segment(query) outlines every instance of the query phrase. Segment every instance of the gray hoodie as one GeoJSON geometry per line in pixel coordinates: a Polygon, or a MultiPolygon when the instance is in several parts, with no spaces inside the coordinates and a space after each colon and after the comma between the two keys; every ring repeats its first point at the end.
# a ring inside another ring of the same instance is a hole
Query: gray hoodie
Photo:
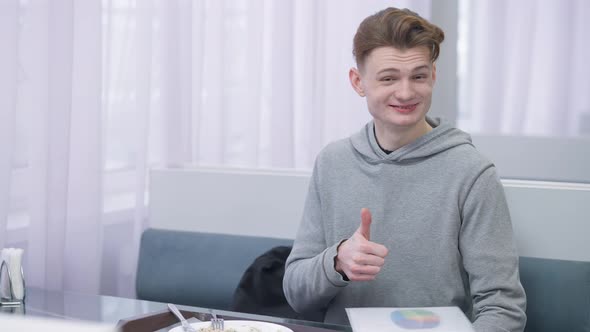
{"type": "Polygon", "coordinates": [[[526,298],[518,276],[518,259],[513,238],[511,222],[502,186],[493,164],[480,155],[473,146],[469,135],[437,120],[426,118],[434,130],[389,154],[382,151],[376,141],[372,121],[350,138],[335,142],[325,147],[317,157],[300,227],[286,267],[283,285],[287,300],[298,313],[325,311],[325,322],[347,324],[346,307],[398,307],[459,306],[474,323],[475,331],[523,331],[526,320],[526,298]],[[348,282],[336,271],[334,265],[338,245],[353,234],[360,224],[360,211],[364,206],[372,211],[371,240],[388,247],[389,253],[376,280],[367,282],[348,282]]]}

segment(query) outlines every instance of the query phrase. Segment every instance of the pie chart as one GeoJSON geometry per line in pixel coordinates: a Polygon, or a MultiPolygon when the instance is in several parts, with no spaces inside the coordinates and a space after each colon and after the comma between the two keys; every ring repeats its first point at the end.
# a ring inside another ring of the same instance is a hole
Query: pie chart
{"type": "Polygon", "coordinates": [[[398,326],[405,329],[417,330],[418,329],[428,329],[437,327],[440,323],[440,319],[438,315],[430,311],[421,309],[403,309],[391,312],[391,320],[398,326]]]}

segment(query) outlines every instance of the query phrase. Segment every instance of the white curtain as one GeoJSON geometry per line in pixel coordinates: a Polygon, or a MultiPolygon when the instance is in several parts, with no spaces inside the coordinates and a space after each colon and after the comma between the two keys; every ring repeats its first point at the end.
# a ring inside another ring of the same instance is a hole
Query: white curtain
{"type": "Polygon", "coordinates": [[[590,136],[590,64],[590,45],[587,40],[590,29],[590,3],[586,0],[521,0],[517,1],[501,0],[461,0],[462,18],[459,58],[460,106],[459,127],[475,133],[500,135],[555,136],[571,137],[590,136]]]}
{"type": "Polygon", "coordinates": [[[0,183],[0,246],[25,247],[25,273],[28,286],[127,296],[134,296],[134,277],[139,237],[146,224],[146,192],[149,167],[160,165],[170,166],[192,164],[251,167],[310,169],[317,152],[328,142],[355,133],[369,118],[364,101],[354,94],[348,84],[348,69],[353,66],[352,37],[362,18],[388,6],[408,7],[429,18],[431,1],[243,0],[151,0],[50,0],[0,0],[0,183]]]}

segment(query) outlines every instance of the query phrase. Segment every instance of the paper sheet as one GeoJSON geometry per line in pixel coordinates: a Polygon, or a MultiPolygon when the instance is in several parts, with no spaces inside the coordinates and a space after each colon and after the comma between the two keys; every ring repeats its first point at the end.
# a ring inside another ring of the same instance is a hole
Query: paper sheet
{"type": "Polygon", "coordinates": [[[354,332],[368,332],[383,331],[394,332],[403,331],[454,332],[474,332],[472,325],[462,311],[457,307],[434,307],[412,308],[398,308],[392,307],[382,308],[371,307],[369,308],[347,308],[346,311],[354,332]]]}

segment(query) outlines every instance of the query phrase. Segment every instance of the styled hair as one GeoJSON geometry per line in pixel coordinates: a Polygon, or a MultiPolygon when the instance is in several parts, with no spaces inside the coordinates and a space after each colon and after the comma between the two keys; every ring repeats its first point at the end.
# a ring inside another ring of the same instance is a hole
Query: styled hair
{"type": "Polygon", "coordinates": [[[361,67],[369,53],[376,48],[390,46],[402,50],[418,47],[425,47],[429,49],[432,63],[438,58],[440,50],[440,44],[444,39],[444,32],[437,26],[429,22],[414,12],[408,9],[400,9],[391,7],[380,11],[364,19],[359,26],[353,40],[353,53],[358,67],[361,67]]]}

